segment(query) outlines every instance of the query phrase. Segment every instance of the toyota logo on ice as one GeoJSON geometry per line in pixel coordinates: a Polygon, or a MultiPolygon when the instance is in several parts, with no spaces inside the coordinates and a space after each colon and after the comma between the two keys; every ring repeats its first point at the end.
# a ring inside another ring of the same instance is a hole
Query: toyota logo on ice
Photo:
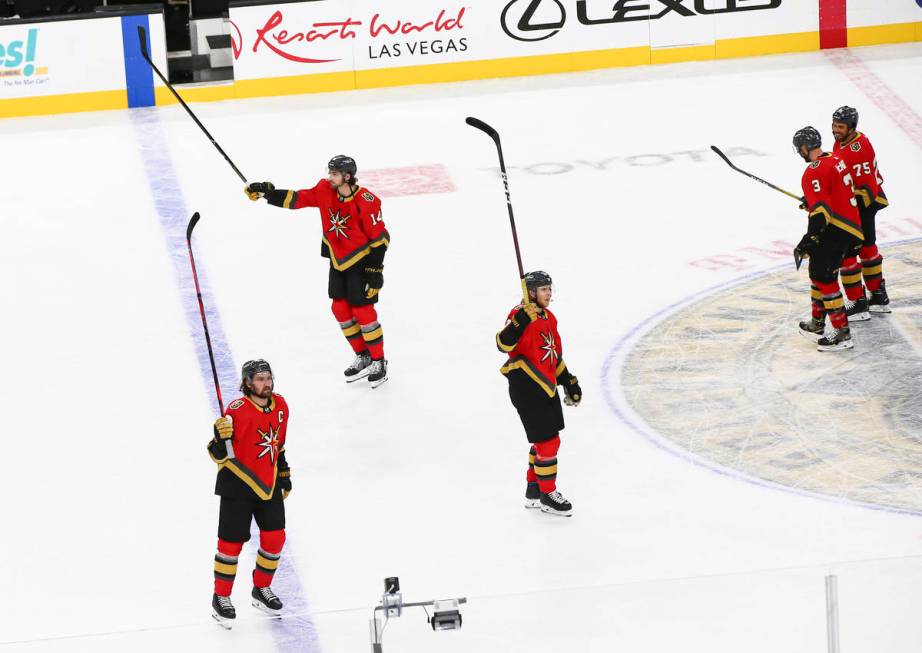
{"type": "MultiPolygon", "coordinates": [[[[635,4],[636,0],[603,0],[591,0],[593,8],[589,8],[590,0],[576,0],[576,15],[579,23],[589,27],[616,23],[659,19],[671,13],[686,17],[747,11],[779,8],[784,0],[649,0],[649,4],[635,4]],[[658,8],[662,9],[657,13],[653,12],[658,8]]],[[[541,41],[555,36],[564,26],[567,20],[567,12],[561,0],[510,0],[501,12],[500,20],[501,26],[506,35],[515,40],[527,42],[541,41]]]]}

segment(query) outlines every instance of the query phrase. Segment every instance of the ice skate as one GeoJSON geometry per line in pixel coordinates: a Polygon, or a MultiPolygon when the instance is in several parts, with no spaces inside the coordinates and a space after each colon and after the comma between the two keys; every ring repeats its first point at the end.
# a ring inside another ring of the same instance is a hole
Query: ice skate
{"type": "Polygon", "coordinates": [[[798,330],[800,334],[814,342],[816,342],[823,337],[825,326],[825,319],[812,318],[808,320],[800,322],[798,330]]]}
{"type": "Polygon", "coordinates": [[[347,383],[351,383],[368,376],[372,362],[370,355],[366,350],[356,355],[354,359],[344,372],[347,383]]]}
{"type": "Polygon", "coordinates": [[[889,306],[890,301],[885,288],[885,281],[881,281],[879,289],[875,291],[871,291],[870,298],[868,302],[868,307],[870,312],[875,313],[887,314],[892,312],[889,306]]]}
{"type": "Polygon", "coordinates": [[[270,587],[261,587],[263,588],[254,587],[251,594],[253,606],[270,615],[275,616],[279,616],[283,607],[281,600],[273,592],[270,587]]]}
{"type": "Polygon", "coordinates": [[[219,625],[228,630],[232,628],[236,615],[235,609],[229,597],[220,596],[214,593],[212,604],[212,615],[219,625]]]}
{"type": "Polygon", "coordinates": [[[369,368],[368,380],[372,388],[376,388],[388,380],[387,371],[387,359],[373,360],[369,368]]]}
{"type": "Polygon", "coordinates": [[[834,329],[827,335],[821,338],[817,342],[817,347],[818,351],[830,351],[850,349],[854,347],[851,339],[849,326],[845,326],[840,329],[834,329]]]}
{"type": "Polygon", "coordinates": [[[542,493],[540,497],[540,507],[542,512],[553,515],[569,517],[572,513],[572,506],[570,502],[566,500],[560,492],[556,490],[546,494],[542,493]]]}
{"type": "Polygon", "coordinates": [[[524,505],[526,509],[536,509],[541,508],[541,504],[540,500],[541,494],[537,483],[532,482],[527,484],[527,486],[524,505]]]}
{"type": "Polygon", "coordinates": [[[863,295],[854,301],[846,300],[845,303],[846,313],[849,323],[870,320],[871,316],[869,312],[869,306],[867,298],[863,295]]]}

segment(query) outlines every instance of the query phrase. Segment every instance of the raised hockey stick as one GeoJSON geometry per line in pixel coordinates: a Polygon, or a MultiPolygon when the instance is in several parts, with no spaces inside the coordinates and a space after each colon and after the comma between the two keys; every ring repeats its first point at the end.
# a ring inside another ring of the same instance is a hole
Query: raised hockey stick
{"type": "Polygon", "coordinates": [[[195,264],[191,242],[192,233],[196,225],[200,219],[200,215],[197,211],[189,221],[186,232],[186,236],[189,256],[197,295],[207,348],[212,371],[217,401],[220,413],[223,417],[225,413],[224,406],[210,336],[207,324],[207,320],[195,264]]]}
{"type": "Polygon", "coordinates": [[[715,146],[711,145],[710,148],[734,170],[779,192],[799,201],[803,202],[805,198],[794,194],[752,174],[735,166],[721,150],[715,146]]]}
{"type": "Polygon", "coordinates": [[[480,130],[487,134],[494,142],[497,149],[501,173],[505,191],[508,211],[520,279],[523,298],[524,302],[528,303],[529,299],[526,286],[525,277],[515,223],[507,175],[499,134],[495,129],[484,122],[474,117],[468,117],[465,121],[467,124],[480,130]]]}
{"type": "Polygon", "coordinates": [[[153,62],[148,52],[147,45],[147,37],[145,28],[139,24],[138,31],[140,49],[142,56],[149,65],[202,131],[224,158],[244,184],[247,184],[247,179],[204,126],[153,62]]]}

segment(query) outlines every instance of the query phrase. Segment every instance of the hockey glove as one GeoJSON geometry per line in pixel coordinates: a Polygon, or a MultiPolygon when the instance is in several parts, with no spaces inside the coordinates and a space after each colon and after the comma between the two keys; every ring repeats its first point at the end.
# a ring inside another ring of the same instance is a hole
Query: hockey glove
{"type": "Polygon", "coordinates": [[[217,419],[214,423],[214,431],[215,437],[224,440],[231,439],[233,435],[233,421],[231,416],[227,415],[217,419]]]}
{"type": "Polygon", "coordinates": [[[363,273],[365,284],[366,298],[371,299],[375,297],[383,286],[383,266],[374,266],[370,265],[365,267],[363,273]]]}
{"type": "Polygon", "coordinates": [[[513,317],[513,323],[517,326],[525,327],[538,317],[538,306],[534,303],[530,302],[522,305],[513,317]]]}
{"type": "Polygon", "coordinates": [[[281,470],[279,473],[278,484],[281,489],[281,494],[284,501],[292,489],[292,485],[290,477],[290,470],[281,470]]]}
{"type": "Polygon", "coordinates": [[[818,246],[818,239],[817,235],[813,235],[809,234],[805,234],[795,249],[795,252],[799,252],[803,258],[809,258],[816,250],[818,246]]]}
{"type": "Polygon", "coordinates": [[[564,401],[565,405],[577,407],[580,403],[582,398],[582,393],[577,377],[571,375],[568,381],[563,386],[565,394],[564,401]]]}
{"type": "Polygon", "coordinates": [[[245,192],[251,201],[256,201],[261,197],[275,189],[274,185],[270,182],[254,182],[245,187],[245,192]]]}

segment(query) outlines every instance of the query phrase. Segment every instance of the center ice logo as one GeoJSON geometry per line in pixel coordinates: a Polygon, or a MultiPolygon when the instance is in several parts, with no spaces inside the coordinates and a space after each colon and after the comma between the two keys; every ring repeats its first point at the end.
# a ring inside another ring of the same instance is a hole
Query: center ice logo
{"type": "Polygon", "coordinates": [[[47,68],[37,68],[35,64],[38,35],[38,28],[31,28],[28,32],[25,40],[16,40],[4,43],[0,42],[0,77],[14,77],[19,76],[30,77],[36,74],[43,74],[47,72],[47,68]]]}

